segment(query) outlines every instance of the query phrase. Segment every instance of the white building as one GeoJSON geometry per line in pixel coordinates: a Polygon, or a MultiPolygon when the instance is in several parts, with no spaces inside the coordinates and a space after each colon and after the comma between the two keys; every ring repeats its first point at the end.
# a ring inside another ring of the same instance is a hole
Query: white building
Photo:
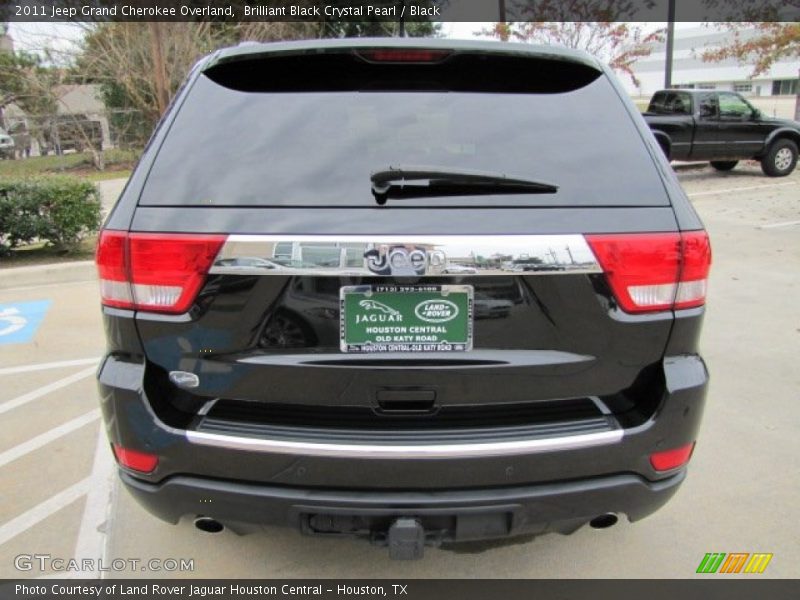
{"type": "Polygon", "coordinates": [[[53,88],[57,98],[57,114],[61,116],[69,116],[78,117],[82,120],[99,123],[102,134],[102,147],[107,148],[111,146],[110,130],[105,105],[101,99],[100,86],[95,84],[83,84],[81,85],[60,85],[53,88]]]}
{"type": "MultiPolygon", "coordinates": [[[[784,113],[789,117],[794,111],[794,99],[798,92],[798,74],[800,70],[800,57],[785,58],[775,62],[767,72],[751,79],[753,68],[752,64],[741,64],[735,59],[728,59],[718,62],[706,62],[702,60],[703,53],[725,44],[733,36],[731,32],[703,26],[679,27],[675,30],[672,79],[673,86],[691,88],[735,91],[747,96],[756,104],[772,113],[784,113]]],[[[631,95],[648,98],[656,91],[664,87],[666,43],[654,44],[652,54],[634,63],[633,70],[639,82],[638,88],[631,82],[629,77],[621,79],[631,95]]],[[[750,37],[758,32],[754,30],[741,35],[750,37]]]]}

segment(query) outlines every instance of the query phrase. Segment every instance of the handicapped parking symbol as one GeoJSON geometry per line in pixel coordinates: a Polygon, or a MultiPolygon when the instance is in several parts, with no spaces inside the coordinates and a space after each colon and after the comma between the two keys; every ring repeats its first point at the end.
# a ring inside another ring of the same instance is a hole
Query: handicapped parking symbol
{"type": "Polygon", "coordinates": [[[23,316],[19,315],[19,310],[13,306],[0,311],[0,336],[8,335],[24,328],[28,321],[23,316]]]}
{"type": "Polygon", "coordinates": [[[38,329],[51,303],[50,299],[10,304],[0,304],[0,345],[30,342],[38,329]]]}

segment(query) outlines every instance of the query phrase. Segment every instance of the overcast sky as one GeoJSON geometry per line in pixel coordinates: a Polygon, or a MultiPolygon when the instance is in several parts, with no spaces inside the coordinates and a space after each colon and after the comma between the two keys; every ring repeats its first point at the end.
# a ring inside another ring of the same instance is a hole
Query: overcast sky
{"type": "Polygon", "coordinates": [[[71,50],[82,37],[83,31],[81,24],[71,23],[23,22],[14,22],[9,24],[9,32],[15,44],[15,49],[40,52],[44,48],[50,48],[57,52],[71,50]]]}

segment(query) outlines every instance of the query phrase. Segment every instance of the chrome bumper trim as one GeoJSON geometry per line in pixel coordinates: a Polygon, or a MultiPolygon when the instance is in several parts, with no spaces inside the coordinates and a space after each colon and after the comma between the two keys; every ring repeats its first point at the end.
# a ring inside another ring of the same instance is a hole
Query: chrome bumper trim
{"type": "Polygon", "coordinates": [[[620,442],[624,436],[622,428],[608,431],[579,435],[552,438],[479,443],[465,443],[434,445],[396,445],[317,443],[294,441],[280,441],[189,431],[185,432],[187,440],[194,444],[237,450],[297,455],[345,458],[406,459],[430,459],[505,456],[586,448],[620,442]]]}

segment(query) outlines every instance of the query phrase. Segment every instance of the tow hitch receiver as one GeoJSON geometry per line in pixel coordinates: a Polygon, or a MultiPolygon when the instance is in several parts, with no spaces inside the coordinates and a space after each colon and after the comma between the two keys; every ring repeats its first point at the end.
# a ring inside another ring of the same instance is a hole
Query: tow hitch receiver
{"type": "Polygon", "coordinates": [[[425,537],[425,532],[423,527],[417,519],[411,518],[397,518],[388,529],[388,545],[390,558],[394,560],[412,560],[421,559],[424,553],[425,537]]]}

